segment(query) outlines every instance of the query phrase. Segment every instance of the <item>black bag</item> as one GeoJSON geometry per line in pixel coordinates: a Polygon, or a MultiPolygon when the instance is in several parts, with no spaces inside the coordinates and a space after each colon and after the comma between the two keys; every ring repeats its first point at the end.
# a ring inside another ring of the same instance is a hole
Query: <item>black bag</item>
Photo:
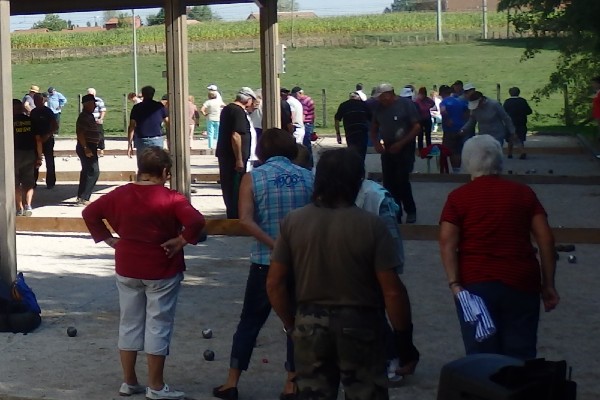
{"type": "Polygon", "coordinates": [[[41,317],[39,313],[30,310],[29,306],[23,302],[17,300],[13,297],[11,287],[4,282],[0,280],[0,332],[25,333],[29,333],[41,325],[41,317]]]}

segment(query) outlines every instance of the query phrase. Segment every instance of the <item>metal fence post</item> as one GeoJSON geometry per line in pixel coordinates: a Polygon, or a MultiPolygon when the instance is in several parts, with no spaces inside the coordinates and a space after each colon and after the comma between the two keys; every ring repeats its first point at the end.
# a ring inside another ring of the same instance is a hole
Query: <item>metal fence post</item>
{"type": "Polygon", "coordinates": [[[323,112],[322,119],[322,126],[323,128],[327,127],[326,103],[327,103],[326,89],[322,89],[322,114],[323,112]]]}

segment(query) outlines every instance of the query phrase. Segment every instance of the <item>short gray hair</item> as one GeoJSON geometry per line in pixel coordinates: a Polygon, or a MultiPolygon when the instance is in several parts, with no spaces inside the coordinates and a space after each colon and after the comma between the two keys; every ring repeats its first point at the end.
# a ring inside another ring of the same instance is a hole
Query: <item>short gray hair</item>
{"type": "Polygon", "coordinates": [[[483,134],[472,137],[465,142],[462,153],[462,163],[466,171],[473,178],[490,175],[497,175],[502,172],[503,160],[502,148],[500,144],[492,135],[483,134]]]}
{"type": "Polygon", "coordinates": [[[242,93],[237,93],[235,99],[235,101],[237,101],[243,104],[247,103],[249,100],[253,100],[253,97],[242,93]]]}

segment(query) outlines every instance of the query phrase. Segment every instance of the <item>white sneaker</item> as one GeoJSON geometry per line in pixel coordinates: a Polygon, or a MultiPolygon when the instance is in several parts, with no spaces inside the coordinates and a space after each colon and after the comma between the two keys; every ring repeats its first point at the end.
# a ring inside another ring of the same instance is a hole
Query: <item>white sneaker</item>
{"type": "Polygon", "coordinates": [[[403,376],[399,375],[396,374],[396,370],[400,368],[399,360],[398,358],[394,358],[388,362],[387,372],[388,380],[391,382],[400,382],[403,378],[403,376]]]}
{"type": "Polygon", "coordinates": [[[122,396],[130,396],[132,395],[144,393],[146,391],[146,387],[142,385],[136,384],[138,385],[130,385],[124,382],[121,386],[119,390],[119,395],[122,396]]]}
{"type": "Polygon", "coordinates": [[[180,400],[184,398],[185,394],[184,392],[170,389],[166,382],[161,390],[154,390],[149,387],[146,388],[146,399],[153,400],[180,400]]]}

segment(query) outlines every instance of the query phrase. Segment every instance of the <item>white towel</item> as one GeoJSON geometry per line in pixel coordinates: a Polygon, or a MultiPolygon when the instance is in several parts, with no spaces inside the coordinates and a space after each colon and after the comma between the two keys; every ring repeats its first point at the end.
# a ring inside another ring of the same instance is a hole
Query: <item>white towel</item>
{"type": "Polygon", "coordinates": [[[486,306],[482,298],[472,294],[465,290],[458,292],[457,296],[462,309],[465,321],[470,323],[476,326],[475,338],[479,343],[495,334],[496,330],[495,326],[490,316],[486,306]]]}

